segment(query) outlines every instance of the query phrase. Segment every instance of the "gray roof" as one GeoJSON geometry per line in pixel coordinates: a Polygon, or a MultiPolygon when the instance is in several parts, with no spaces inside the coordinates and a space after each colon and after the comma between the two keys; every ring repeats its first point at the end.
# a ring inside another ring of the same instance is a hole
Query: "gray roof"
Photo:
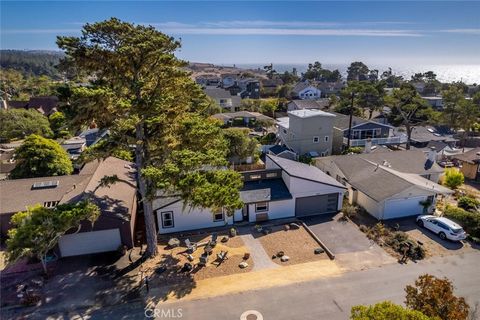
{"type": "Polygon", "coordinates": [[[323,109],[328,107],[330,103],[329,99],[321,99],[317,100],[293,100],[288,104],[292,104],[294,105],[299,109],[323,109]]]}
{"type": "Polygon", "coordinates": [[[476,148],[469,151],[459,155],[454,156],[454,158],[459,160],[467,162],[472,164],[476,163],[480,163],[480,148],[476,148]]]}
{"type": "Polygon", "coordinates": [[[429,190],[435,190],[440,193],[449,193],[449,190],[433,182],[421,177],[420,175],[436,172],[443,172],[442,168],[435,164],[429,169],[425,169],[426,155],[421,151],[395,151],[397,152],[335,156],[316,159],[318,166],[325,167],[334,163],[345,176],[349,184],[367,195],[377,201],[381,201],[401,192],[410,187],[415,186],[429,190]]]}
{"type": "Polygon", "coordinates": [[[293,198],[284,182],[280,177],[276,179],[264,179],[257,181],[248,181],[244,182],[243,188],[241,190],[240,194],[243,202],[247,203],[267,201],[273,201],[280,200],[289,199],[293,198]]]}
{"type": "Polygon", "coordinates": [[[212,117],[222,120],[228,120],[236,118],[254,118],[260,120],[269,120],[273,122],[274,122],[274,119],[257,112],[243,111],[238,111],[240,112],[221,113],[213,115],[212,117]]]}
{"type": "MultiPolygon", "coordinates": [[[[334,127],[335,127],[341,130],[345,130],[349,128],[349,124],[350,116],[335,112],[330,112],[337,116],[334,121],[334,127]]],[[[387,127],[391,127],[391,126],[373,121],[364,119],[356,116],[352,116],[352,127],[358,126],[358,125],[366,123],[371,123],[380,126],[387,127]]]]}
{"type": "Polygon", "coordinates": [[[216,88],[209,87],[204,89],[205,94],[212,98],[217,99],[226,98],[224,99],[230,98],[232,97],[229,91],[224,89],[215,87],[216,88]]]}
{"type": "Polygon", "coordinates": [[[72,175],[23,179],[8,180],[0,181],[0,214],[13,213],[25,210],[27,206],[31,206],[37,204],[43,205],[45,201],[58,201],[61,203],[66,203],[75,202],[88,197],[101,208],[102,214],[107,213],[121,216],[126,214],[130,214],[132,209],[135,205],[136,189],[136,183],[135,174],[130,167],[132,163],[115,158],[110,157],[102,161],[94,161],[87,164],[78,175],[72,175]],[[105,176],[111,176],[116,175],[125,182],[118,182],[109,187],[99,187],[100,180],[105,176]],[[32,187],[35,182],[58,181],[58,186],[50,188],[33,189],[32,187]]]}
{"type": "Polygon", "coordinates": [[[270,158],[271,160],[289,175],[298,178],[320,183],[337,187],[341,188],[345,188],[343,185],[314,166],[291,160],[267,154],[266,157],[270,158]]]}
{"type": "Polygon", "coordinates": [[[293,93],[297,94],[301,91],[309,87],[316,87],[316,86],[311,84],[308,82],[300,82],[295,85],[295,86],[292,90],[293,93]]]}
{"type": "MultiPolygon", "coordinates": [[[[426,126],[417,126],[413,128],[411,136],[411,140],[415,142],[421,142],[438,141],[453,142],[458,140],[454,139],[452,135],[445,135],[438,132],[437,131],[434,127],[426,126]]],[[[398,131],[402,129],[403,128],[397,128],[398,131]]]]}

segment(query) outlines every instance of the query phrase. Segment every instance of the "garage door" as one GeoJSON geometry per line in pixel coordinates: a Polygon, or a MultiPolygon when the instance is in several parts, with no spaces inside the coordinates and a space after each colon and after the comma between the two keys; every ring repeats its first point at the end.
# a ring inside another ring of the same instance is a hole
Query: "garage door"
{"type": "Polygon", "coordinates": [[[425,197],[414,197],[416,198],[403,199],[387,200],[385,204],[384,213],[384,219],[390,219],[423,214],[423,207],[420,203],[420,201],[425,200],[425,197]]]}
{"type": "Polygon", "coordinates": [[[337,211],[338,197],[338,193],[334,193],[330,194],[314,196],[297,198],[296,199],[296,216],[306,216],[319,214],[337,211]]]}
{"type": "Polygon", "coordinates": [[[81,255],[95,253],[113,251],[117,250],[121,244],[121,241],[119,229],[109,229],[98,231],[86,232],[74,234],[70,234],[62,236],[59,241],[59,246],[62,257],[81,255]]]}

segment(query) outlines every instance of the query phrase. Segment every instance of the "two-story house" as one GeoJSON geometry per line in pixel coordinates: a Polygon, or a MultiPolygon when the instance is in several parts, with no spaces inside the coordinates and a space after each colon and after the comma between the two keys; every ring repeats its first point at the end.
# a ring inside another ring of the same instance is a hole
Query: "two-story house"
{"type": "MultiPolygon", "coordinates": [[[[399,145],[407,142],[407,138],[405,134],[402,133],[394,134],[394,127],[386,124],[353,116],[352,119],[350,139],[350,147],[365,147],[368,141],[373,145],[399,145]]],[[[333,144],[333,154],[340,154],[348,143],[350,121],[350,117],[351,116],[333,112],[336,116],[334,121],[333,144]]]]}
{"type": "Polygon", "coordinates": [[[292,90],[292,97],[304,100],[315,100],[321,98],[321,90],[316,87],[308,82],[298,82],[292,90]]]}
{"type": "Polygon", "coordinates": [[[299,155],[309,154],[312,156],[326,156],[332,154],[332,136],[334,120],[336,116],[334,114],[314,109],[305,109],[301,110],[293,110],[288,112],[288,117],[277,118],[278,137],[281,143],[299,155]]]}
{"type": "Polygon", "coordinates": [[[216,101],[219,106],[231,112],[239,111],[241,101],[241,97],[237,96],[232,96],[229,91],[221,88],[213,87],[208,87],[204,89],[205,94],[216,101]]]}

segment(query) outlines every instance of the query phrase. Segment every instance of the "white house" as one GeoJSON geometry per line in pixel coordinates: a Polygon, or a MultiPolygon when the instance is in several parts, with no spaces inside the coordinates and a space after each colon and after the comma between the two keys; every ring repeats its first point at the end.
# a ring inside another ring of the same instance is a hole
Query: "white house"
{"type": "Polygon", "coordinates": [[[321,97],[321,90],[307,82],[299,82],[292,90],[292,96],[303,100],[313,100],[320,99],[321,97]]]}
{"type": "Polygon", "coordinates": [[[207,209],[186,207],[179,198],[162,198],[154,200],[153,204],[158,224],[159,233],[163,234],[204,228],[217,227],[243,222],[258,222],[268,220],[293,217],[300,217],[341,211],[343,195],[346,189],[343,185],[314,166],[305,164],[271,155],[266,155],[266,170],[243,172],[244,185],[241,190],[240,195],[244,203],[244,207],[234,212],[233,216],[228,216],[222,212],[214,213],[207,209]]]}
{"type": "Polygon", "coordinates": [[[434,162],[436,156],[433,151],[427,154],[421,151],[397,151],[392,152],[336,156],[315,159],[317,167],[343,184],[348,188],[348,202],[357,204],[364,208],[370,214],[379,220],[384,220],[428,213],[434,210],[438,195],[452,194],[451,190],[436,183],[443,169],[434,162]]]}

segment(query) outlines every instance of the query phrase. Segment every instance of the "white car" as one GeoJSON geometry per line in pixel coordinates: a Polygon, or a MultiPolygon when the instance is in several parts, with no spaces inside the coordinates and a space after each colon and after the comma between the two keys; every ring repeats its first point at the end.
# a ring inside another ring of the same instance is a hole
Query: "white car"
{"type": "Polygon", "coordinates": [[[439,235],[442,240],[448,239],[454,241],[458,241],[466,239],[467,235],[461,226],[447,218],[430,215],[422,215],[416,218],[417,223],[420,227],[424,227],[439,235]]]}

